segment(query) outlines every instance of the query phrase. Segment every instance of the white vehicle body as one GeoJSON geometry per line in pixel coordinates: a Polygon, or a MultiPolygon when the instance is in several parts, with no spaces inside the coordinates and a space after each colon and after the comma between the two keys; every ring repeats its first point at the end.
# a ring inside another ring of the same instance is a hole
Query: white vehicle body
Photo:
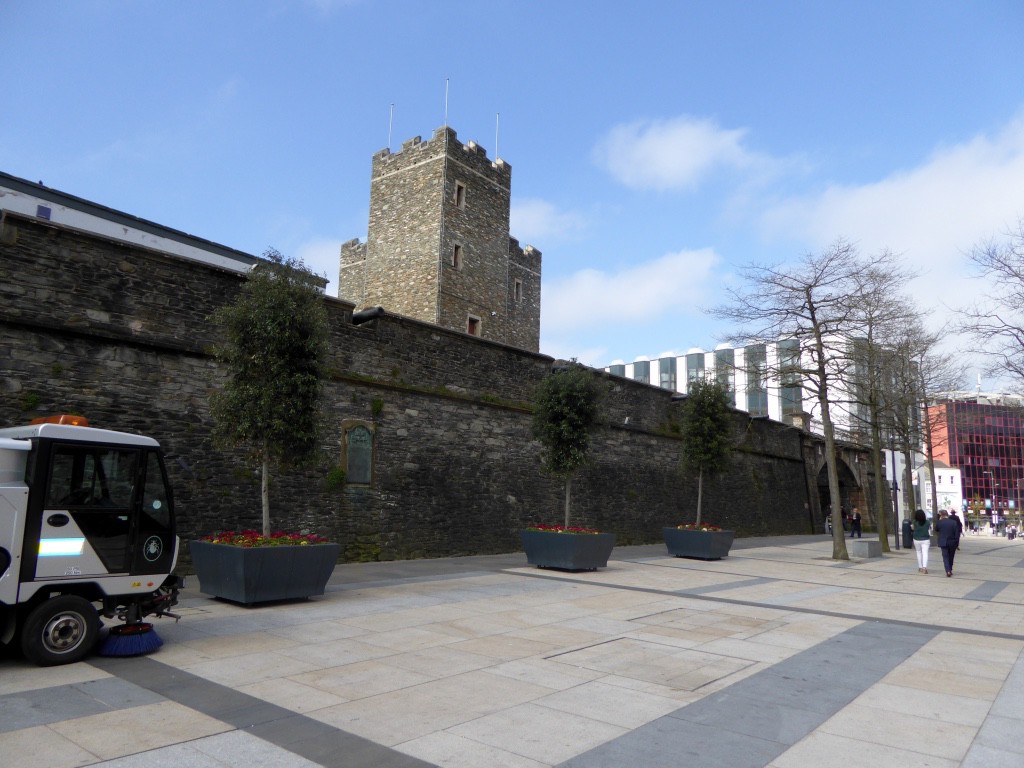
{"type": "MultiPolygon", "coordinates": [[[[178,550],[171,489],[167,481],[159,444],[149,437],[63,423],[46,422],[0,430],[0,642],[7,644],[19,637],[24,653],[39,664],[56,664],[79,660],[90,652],[98,636],[100,614],[135,624],[149,614],[166,615],[177,600],[178,577],[173,576],[178,550]]],[[[63,417],[67,422],[85,422],[77,417],[63,417]]]]}

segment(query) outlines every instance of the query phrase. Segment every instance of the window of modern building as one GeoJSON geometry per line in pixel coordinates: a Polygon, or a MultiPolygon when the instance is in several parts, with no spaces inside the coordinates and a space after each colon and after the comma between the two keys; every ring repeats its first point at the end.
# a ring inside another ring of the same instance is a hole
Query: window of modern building
{"type": "Polygon", "coordinates": [[[650,361],[636,361],[634,364],[634,380],[643,383],[650,383],[650,361]]]}
{"type": "Polygon", "coordinates": [[[799,342],[793,338],[779,341],[778,348],[781,391],[781,403],[783,416],[798,414],[803,411],[803,393],[801,383],[802,377],[799,371],[800,363],[800,351],[799,342]]]}
{"type": "Polygon", "coordinates": [[[703,380],[705,375],[704,370],[704,353],[700,352],[686,354],[686,358],[687,381],[703,380]]]}
{"type": "Polygon", "coordinates": [[[609,373],[616,376],[625,377],[625,366],[626,365],[622,364],[609,365],[609,373]]]}
{"type": "Polygon", "coordinates": [[[735,350],[731,349],[719,349],[715,350],[715,378],[718,383],[729,395],[731,400],[732,394],[735,390],[735,350]]]}
{"type": "Polygon", "coordinates": [[[751,416],[768,416],[767,379],[767,368],[766,347],[763,343],[745,347],[745,353],[747,386],[746,390],[747,400],[747,409],[751,416]]]}
{"type": "Polygon", "coordinates": [[[667,357],[659,360],[659,387],[674,391],[676,390],[677,370],[677,362],[675,357],[667,357]]]}

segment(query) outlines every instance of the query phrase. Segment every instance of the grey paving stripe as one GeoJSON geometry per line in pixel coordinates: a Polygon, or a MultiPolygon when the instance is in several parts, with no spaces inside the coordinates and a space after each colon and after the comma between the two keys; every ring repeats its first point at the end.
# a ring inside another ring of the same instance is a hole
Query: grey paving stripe
{"type": "Polygon", "coordinates": [[[965,595],[964,599],[983,601],[990,601],[1004,589],[1009,586],[1009,582],[997,581],[985,581],[973,590],[965,595]]]}
{"type": "Polygon", "coordinates": [[[699,595],[739,588],[754,586],[777,582],[777,579],[762,577],[745,579],[733,582],[678,590],[676,594],[685,595],[699,595]]]}
{"type": "Polygon", "coordinates": [[[915,627],[895,627],[867,621],[786,660],[561,764],[558,768],[619,768],[628,764],[653,768],[684,765],[688,768],[762,768],[805,737],[937,635],[939,631],[915,627]]]}
{"type": "Polygon", "coordinates": [[[162,701],[163,697],[124,680],[107,678],[99,680],[43,688],[8,694],[0,696],[0,732],[12,731],[34,726],[74,719],[162,701]]]}
{"type": "Polygon", "coordinates": [[[99,658],[90,658],[90,664],[122,679],[258,737],[274,745],[328,768],[429,768],[431,764],[279,706],[148,658],[99,658]]]}
{"type": "MultiPolygon", "coordinates": [[[[744,600],[713,595],[692,594],[684,596],[690,599],[757,608],[769,608],[782,611],[846,619],[865,622],[876,622],[891,626],[898,626],[950,632],[968,635],[1015,640],[1024,640],[1024,634],[1008,633],[929,623],[906,621],[867,615],[824,610],[792,605],[779,605],[768,602],[744,600]]],[[[669,597],[681,597],[677,591],[604,582],[600,582],[600,586],[612,589],[662,595],[669,597]]],[[[564,583],[595,584],[584,579],[569,578],[549,575],[541,573],[520,573],[525,577],[559,581],[564,583]]]]}

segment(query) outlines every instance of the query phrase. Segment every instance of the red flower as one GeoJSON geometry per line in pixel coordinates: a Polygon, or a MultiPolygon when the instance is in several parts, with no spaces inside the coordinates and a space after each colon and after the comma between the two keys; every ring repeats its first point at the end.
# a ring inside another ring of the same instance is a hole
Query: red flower
{"type": "Polygon", "coordinates": [[[242,531],[227,531],[200,537],[200,541],[207,541],[213,543],[250,548],[259,547],[294,545],[303,545],[327,543],[329,539],[315,534],[291,533],[280,531],[274,531],[268,536],[264,536],[261,532],[253,530],[246,530],[242,531]]]}
{"type": "Polygon", "coordinates": [[[525,530],[532,531],[541,531],[559,533],[584,534],[599,534],[600,531],[588,528],[572,526],[568,527],[557,525],[537,525],[535,526],[530,526],[525,530]]]}
{"type": "Polygon", "coordinates": [[[719,526],[703,523],[699,527],[694,524],[682,524],[677,526],[677,529],[686,530],[695,530],[715,532],[723,530],[719,526]]]}

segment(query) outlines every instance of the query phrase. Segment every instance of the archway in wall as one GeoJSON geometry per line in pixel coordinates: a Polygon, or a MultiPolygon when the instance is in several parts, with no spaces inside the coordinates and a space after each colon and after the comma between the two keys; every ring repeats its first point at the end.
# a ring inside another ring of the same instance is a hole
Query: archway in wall
{"type": "MultiPolygon", "coordinates": [[[[841,508],[847,513],[856,505],[859,509],[866,523],[868,520],[868,506],[865,502],[864,493],[855,475],[843,459],[837,459],[837,465],[841,508]]],[[[831,513],[831,494],[828,482],[828,471],[827,464],[823,462],[818,472],[817,479],[817,489],[820,500],[823,526],[831,513]]]]}

